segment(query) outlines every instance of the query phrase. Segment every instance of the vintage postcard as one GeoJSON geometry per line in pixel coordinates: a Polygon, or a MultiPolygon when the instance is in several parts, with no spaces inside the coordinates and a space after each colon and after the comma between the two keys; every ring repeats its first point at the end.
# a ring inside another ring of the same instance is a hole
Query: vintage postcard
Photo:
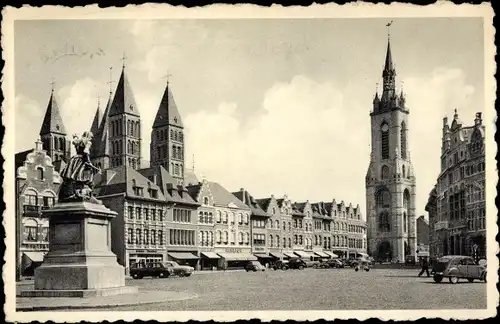
{"type": "Polygon", "coordinates": [[[498,263],[495,154],[495,78],[493,10],[490,5],[457,5],[441,2],[430,6],[354,4],[299,7],[240,5],[216,5],[194,8],[147,4],[122,8],[43,6],[4,9],[2,25],[3,84],[2,122],[6,129],[3,143],[6,249],[3,275],[6,299],[4,306],[8,321],[155,320],[289,320],[348,319],[416,320],[420,318],[481,319],[495,316],[499,298],[496,287],[498,263]]]}

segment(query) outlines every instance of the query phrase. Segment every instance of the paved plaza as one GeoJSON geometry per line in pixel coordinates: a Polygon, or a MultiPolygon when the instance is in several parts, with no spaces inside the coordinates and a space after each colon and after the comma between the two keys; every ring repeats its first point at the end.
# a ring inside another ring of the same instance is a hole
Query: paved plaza
{"type": "Polygon", "coordinates": [[[250,272],[236,272],[196,273],[188,278],[182,278],[127,280],[127,285],[138,286],[141,291],[166,291],[192,295],[197,297],[181,300],[173,300],[159,303],[94,309],[104,311],[148,311],[229,310],[337,310],[410,309],[486,309],[486,284],[482,282],[470,283],[464,280],[454,285],[445,280],[440,284],[435,284],[431,278],[416,276],[419,270],[399,269],[373,269],[369,272],[356,272],[350,268],[343,269],[313,269],[280,271],[250,272]]]}

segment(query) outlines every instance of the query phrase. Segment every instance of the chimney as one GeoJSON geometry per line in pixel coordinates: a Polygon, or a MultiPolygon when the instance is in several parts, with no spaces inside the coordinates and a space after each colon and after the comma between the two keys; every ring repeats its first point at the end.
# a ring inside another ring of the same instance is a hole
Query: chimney
{"type": "Polygon", "coordinates": [[[475,121],[475,125],[477,126],[482,124],[482,114],[481,112],[477,112],[476,115],[476,117],[474,121],[475,121]]]}
{"type": "Polygon", "coordinates": [[[158,185],[157,178],[157,174],[155,173],[153,173],[152,182],[157,185],[158,185]]]}
{"type": "Polygon", "coordinates": [[[242,194],[242,199],[241,199],[244,204],[246,204],[246,201],[245,192],[244,188],[240,188],[241,196],[242,194]]]}

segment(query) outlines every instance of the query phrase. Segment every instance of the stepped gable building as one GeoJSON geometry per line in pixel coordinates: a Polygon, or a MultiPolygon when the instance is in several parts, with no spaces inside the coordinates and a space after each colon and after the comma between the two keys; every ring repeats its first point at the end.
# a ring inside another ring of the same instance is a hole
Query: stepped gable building
{"type": "Polygon", "coordinates": [[[183,185],[184,181],[185,160],[184,155],[185,150],[184,145],[184,129],[182,119],[172,93],[169,83],[167,81],[167,85],[160,103],[153,125],[151,134],[150,153],[151,166],[162,165],[171,174],[178,184],[183,185]]]}
{"type": "Polygon", "coordinates": [[[305,233],[306,235],[305,226],[306,228],[305,219],[305,215],[303,209],[297,208],[297,204],[292,203],[292,213],[291,211],[292,217],[292,224],[293,242],[294,250],[301,250],[306,251],[306,240],[305,233]]]}
{"type": "Polygon", "coordinates": [[[482,116],[480,112],[476,113],[473,126],[464,126],[456,110],[450,127],[446,116],[443,120],[443,129],[441,163],[441,171],[438,177],[436,186],[431,192],[426,208],[429,213],[429,219],[431,236],[430,245],[431,256],[437,257],[449,254],[462,254],[474,256],[477,260],[486,257],[486,242],[485,238],[486,226],[485,201],[485,154],[484,135],[485,127],[482,122],[482,116]]]}
{"type": "Polygon", "coordinates": [[[294,203],[292,206],[293,209],[292,214],[293,216],[298,217],[298,227],[299,243],[301,240],[300,235],[304,236],[303,237],[303,249],[307,252],[313,252],[313,225],[311,204],[308,201],[300,203],[294,203]],[[301,224],[301,219],[302,221],[302,227],[301,224]]]}
{"type": "Polygon", "coordinates": [[[232,194],[249,207],[251,212],[250,217],[251,224],[250,231],[252,242],[252,252],[262,264],[268,263],[275,258],[268,254],[269,250],[268,249],[269,242],[268,241],[268,231],[267,231],[270,215],[262,209],[256,200],[249,193],[249,192],[242,188],[240,191],[235,192],[232,194]]]}
{"type": "Polygon", "coordinates": [[[268,238],[267,239],[267,247],[270,255],[278,259],[282,259],[286,257],[283,253],[282,237],[283,239],[281,224],[281,210],[278,203],[277,199],[272,195],[268,198],[256,199],[257,204],[259,205],[261,209],[271,216],[268,220],[267,225],[268,238]]]}
{"type": "Polygon", "coordinates": [[[292,218],[292,203],[290,199],[285,194],[284,197],[277,200],[277,205],[280,210],[281,220],[281,227],[282,245],[285,256],[292,257],[297,257],[293,252],[294,251],[293,244],[292,218]]]}
{"type": "Polygon", "coordinates": [[[313,252],[320,252],[320,256],[323,256],[321,252],[325,250],[330,251],[332,246],[331,243],[331,224],[332,220],[331,215],[331,203],[317,202],[319,203],[313,203],[311,206],[313,212],[314,232],[314,242],[315,247],[313,247],[313,252]]]}
{"type": "Polygon", "coordinates": [[[200,263],[200,269],[204,270],[205,269],[209,270],[217,267],[219,262],[220,256],[213,252],[215,241],[215,218],[216,210],[214,206],[214,198],[211,192],[209,184],[207,180],[203,178],[203,181],[195,184],[191,184],[186,187],[190,196],[201,205],[198,209],[198,244],[200,263]]]}
{"type": "Polygon", "coordinates": [[[187,188],[178,184],[177,180],[169,174],[163,166],[158,165],[149,168],[137,170],[144,176],[159,187],[169,207],[166,217],[166,225],[168,230],[167,237],[167,241],[168,259],[178,262],[180,264],[186,264],[199,269],[199,248],[200,243],[198,239],[198,217],[197,212],[200,205],[189,193],[187,188]]]}
{"type": "Polygon", "coordinates": [[[59,106],[53,88],[49,100],[49,101],[39,134],[42,142],[43,148],[54,163],[57,161],[56,168],[59,172],[62,167],[60,161],[68,161],[70,157],[71,143],[67,138],[67,134],[60,112],[59,106]]]}
{"type": "Polygon", "coordinates": [[[392,61],[391,45],[389,39],[383,73],[383,91],[381,97],[376,93],[373,102],[373,109],[370,114],[371,120],[371,157],[366,179],[366,186],[368,238],[368,251],[377,260],[389,260],[403,262],[407,256],[415,259],[416,251],[416,226],[415,201],[416,183],[412,164],[410,158],[408,143],[408,119],[409,111],[405,104],[405,97],[403,93],[397,94],[395,84],[396,70],[392,61]]]}
{"type": "Polygon", "coordinates": [[[15,192],[16,208],[16,278],[19,280],[21,276],[34,276],[34,269],[42,263],[44,254],[48,251],[49,245],[49,220],[41,214],[43,210],[51,207],[57,200],[57,193],[62,180],[53,163],[51,157],[42,147],[42,142],[37,139],[34,149],[22,152],[15,155],[16,168],[15,192]]]}
{"type": "Polygon", "coordinates": [[[118,261],[128,271],[131,266],[138,263],[145,263],[153,261],[167,261],[167,232],[170,228],[167,224],[167,214],[171,211],[171,207],[167,203],[167,199],[158,185],[131,167],[126,165],[107,169],[95,176],[94,192],[104,205],[117,213],[111,224],[112,234],[111,240],[112,251],[117,255],[118,261]]]}

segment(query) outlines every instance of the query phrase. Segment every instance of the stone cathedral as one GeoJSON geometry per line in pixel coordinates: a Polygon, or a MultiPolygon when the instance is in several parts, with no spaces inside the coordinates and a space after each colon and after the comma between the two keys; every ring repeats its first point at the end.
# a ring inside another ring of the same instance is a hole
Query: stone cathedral
{"type": "Polygon", "coordinates": [[[410,256],[414,258],[416,254],[416,217],[415,202],[416,182],[408,146],[408,121],[409,111],[405,104],[405,96],[402,89],[398,95],[395,85],[396,71],[393,63],[389,38],[383,74],[383,90],[381,96],[376,92],[373,102],[373,109],[370,114],[371,120],[371,159],[366,177],[367,227],[368,253],[379,261],[404,262],[406,257],[410,256]]]}

